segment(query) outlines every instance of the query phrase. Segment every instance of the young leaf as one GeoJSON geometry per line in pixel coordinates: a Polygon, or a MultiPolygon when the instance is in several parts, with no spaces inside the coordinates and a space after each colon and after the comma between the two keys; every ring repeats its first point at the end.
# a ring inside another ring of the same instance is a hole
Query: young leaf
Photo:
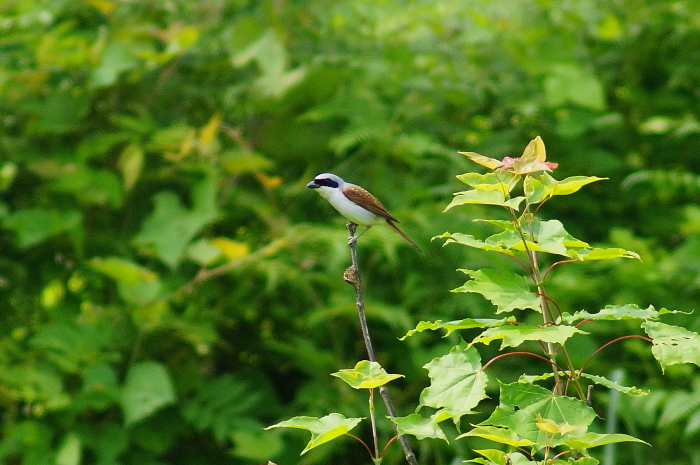
{"type": "Polygon", "coordinates": [[[331,375],[339,378],[355,389],[370,389],[378,387],[398,378],[404,377],[403,375],[395,374],[389,374],[381,367],[379,363],[364,360],[357,363],[353,369],[343,369],[336,373],[332,373],[331,375]]]}
{"type": "Polygon", "coordinates": [[[550,171],[559,165],[556,163],[546,162],[546,152],[544,144],[540,136],[536,136],[526,147],[521,157],[517,158],[507,158],[503,160],[504,165],[502,169],[509,169],[516,174],[524,174],[541,171],[550,171]]]}
{"type": "Polygon", "coordinates": [[[577,333],[584,334],[586,333],[573,326],[559,325],[555,325],[542,327],[523,324],[516,325],[506,325],[494,328],[487,329],[474,339],[471,343],[479,343],[488,344],[494,340],[501,339],[502,343],[500,349],[502,350],[507,347],[516,347],[527,341],[538,341],[562,344],[569,338],[577,333]]]}
{"type": "Polygon", "coordinates": [[[466,156],[472,161],[489,169],[493,170],[502,166],[503,166],[503,162],[499,160],[481,155],[474,152],[458,152],[458,153],[466,156]]]}
{"type": "Polygon", "coordinates": [[[588,432],[579,436],[566,437],[560,443],[575,449],[582,449],[596,447],[607,444],[623,442],[637,442],[649,445],[647,442],[637,438],[623,434],[601,434],[592,432],[588,432]]]}
{"type": "Polygon", "coordinates": [[[449,354],[434,359],[423,367],[428,370],[431,381],[431,385],[423,390],[420,396],[420,403],[419,407],[428,406],[440,409],[444,408],[458,420],[461,415],[472,413],[472,409],[483,399],[487,397],[485,393],[485,388],[487,381],[487,376],[481,369],[480,356],[474,347],[463,342],[452,348],[449,354]]]}
{"type": "Polygon", "coordinates": [[[448,443],[448,440],[438,424],[438,422],[446,419],[439,410],[429,418],[425,418],[416,413],[411,414],[405,417],[388,417],[397,427],[399,434],[409,434],[414,436],[420,440],[427,438],[443,439],[448,443]]]}
{"type": "Polygon", "coordinates": [[[340,414],[336,413],[332,413],[321,418],[309,417],[303,416],[297,417],[266,427],[268,429],[282,427],[304,429],[310,431],[312,436],[310,441],[301,453],[301,455],[318,446],[345,434],[354,428],[363,418],[347,418],[340,414]]]}
{"type": "Polygon", "coordinates": [[[457,440],[466,437],[479,437],[510,446],[520,448],[535,445],[535,443],[527,439],[521,438],[513,430],[492,426],[475,426],[473,429],[456,437],[457,440]]]}
{"type": "Polygon", "coordinates": [[[496,313],[510,312],[516,309],[528,309],[539,310],[540,298],[535,294],[531,292],[527,283],[527,278],[510,272],[501,272],[489,269],[475,270],[460,270],[472,278],[462,286],[451,291],[460,292],[479,293],[492,302],[497,308],[496,313]]]}
{"type": "Polygon", "coordinates": [[[652,353],[659,362],[663,371],[667,366],[684,363],[693,363],[700,366],[700,336],[696,333],[680,327],[653,321],[645,321],[643,325],[647,334],[653,339],[652,353]]]}

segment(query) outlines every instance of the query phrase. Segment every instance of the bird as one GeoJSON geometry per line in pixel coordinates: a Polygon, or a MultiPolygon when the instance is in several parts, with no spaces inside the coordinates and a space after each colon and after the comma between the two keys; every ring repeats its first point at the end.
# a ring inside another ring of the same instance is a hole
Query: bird
{"type": "Polygon", "coordinates": [[[367,227],[365,230],[349,239],[349,244],[355,243],[359,237],[370,229],[373,225],[384,223],[396,232],[415,249],[422,253],[421,249],[402,231],[395,225],[400,221],[389,213],[382,203],[366,190],[359,186],[345,181],[335,174],[329,173],[323,173],[316,176],[306,187],[314,189],[332,205],[336,210],[353,223],[367,227]]]}

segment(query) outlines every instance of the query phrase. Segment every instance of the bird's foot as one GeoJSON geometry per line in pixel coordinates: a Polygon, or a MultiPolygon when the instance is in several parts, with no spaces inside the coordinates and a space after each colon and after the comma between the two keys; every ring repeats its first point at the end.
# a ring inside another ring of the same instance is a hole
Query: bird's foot
{"type": "Polygon", "coordinates": [[[355,245],[359,236],[357,235],[355,235],[348,238],[348,246],[352,246],[355,245]]]}

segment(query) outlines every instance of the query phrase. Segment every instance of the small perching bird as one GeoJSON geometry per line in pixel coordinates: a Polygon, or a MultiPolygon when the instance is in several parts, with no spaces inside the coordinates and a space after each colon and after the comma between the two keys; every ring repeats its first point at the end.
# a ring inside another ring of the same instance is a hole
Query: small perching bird
{"type": "Polygon", "coordinates": [[[349,243],[353,243],[363,234],[374,225],[384,223],[404,238],[413,248],[422,253],[421,249],[404,233],[394,224],[400,221],[389,213],[382,203],[366,190],[356,185],[344,181],[339,177],[330,173],[323,173],[316,176],[313,181],[307,183],[308,188],[315,189],[323,197],[327,199],[332,206],[346,218],[355,224],[367,227],[362,232],[350,238],[349,243]]]}

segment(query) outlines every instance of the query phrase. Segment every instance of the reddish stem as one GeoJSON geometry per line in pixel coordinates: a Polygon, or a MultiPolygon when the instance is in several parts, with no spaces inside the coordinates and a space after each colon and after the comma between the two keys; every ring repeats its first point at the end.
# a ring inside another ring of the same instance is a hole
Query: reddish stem
{"type": "Polygon", "coordinates": [[[497,360],[501,358],[513,355],[526,355],[534,357],[544,361],[549,364],[555,367],[559,371],[564,371],[560,367],[545,357],[535,354],[528,352],[524,352],[520,351],[518,352],[511,352],[499,355],[493,358],[486,363],[480,370],[483,371],[492,363],[497,360]]]}
{"type": "Polygon", "coordinates": [[[572,263],[577,262],[580,260],[571,259],[569,260],[564,260],[556,262],[549,266],[545,272],[542,277],[542,281],[544,281],[550,272],[555,266],[566,263],[572,263]]]}
{"type": "Polygon", "coordinates": [[[393,436],[387,443],[383,449],[382,453],[382,457],[384,456],[388,447],[392,442],[398,438],[398,436],[393,436]]]}
{"type": "Polygon", "coordinates": [[[374,460],[375,458],[372,452],[366,443],[358,437],[352,434],[346,432],[345,435],[347,435],[355,439],[361,443],[365,448],[368,452],[371,458],[374,460]]]}
{"type": "Polygon", "coordinates": [[[612,344],[620,341],[626,339],[633,338],[637,338],[645,340],[652,343],[652,339],[644,336],[636,335],[626,335],[628,336],[623,336],[610,341],[602,346],[593,353],[584,363],[579,370],[578,375],[580,376],[584,369],[594,356],[595,356],[604,349],[612,344]]]}

